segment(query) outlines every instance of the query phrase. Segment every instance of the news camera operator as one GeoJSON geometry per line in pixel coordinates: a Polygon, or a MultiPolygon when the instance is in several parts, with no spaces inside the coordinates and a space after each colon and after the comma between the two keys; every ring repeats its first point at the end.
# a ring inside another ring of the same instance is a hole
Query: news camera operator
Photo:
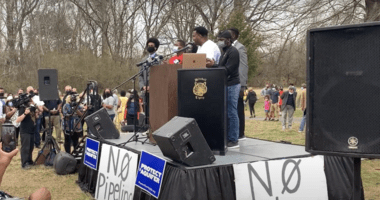
{"type": "Polygon", "coordinates": [[[81,121],[80,123],[80,118],[84,113],[87,108],[87,106],[80,106],[82,105],[77,106],[77,105],[81,103],[77,101],[80,99],[78,94],[71,93],[65,96],[67,96],[65,103],[62,108],[63,120],[63,127],[65,140],[64,143],[64,147],[66,152],[69,153],[71,152],[71,146],[75,147],[74,148],[78,145],[79,137],[83,137],[83,125],[81,121]],[[76,126],[74,125],[78,123],[79,124],[75,127],[76,126]],[[75,111],[76,106],[77,108],[75,111]]]}
{"type": "Polygon", "coordinates": [[[33,95],[33,87],[30,86],[26,89],[29,95],[23,95],[19,97],[22,101],[22,103],[18,103],[21,105],[15,105],[15,107],[18,107],[18,117],[15,123],[20,123],[21,151],[21,164],[23,169],[29,169],[32,164],[33,166],[32,154],[34,147],[34,135],[36,127],[37,116],[38,111],[43,112],[42,106],[38,106],[32,99],[33,95]]]}

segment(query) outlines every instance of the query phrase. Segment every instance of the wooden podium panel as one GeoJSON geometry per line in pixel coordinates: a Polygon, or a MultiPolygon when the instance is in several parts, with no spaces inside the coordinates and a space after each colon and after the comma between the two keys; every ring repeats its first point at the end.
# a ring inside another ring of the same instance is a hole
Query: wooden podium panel
{"type": "Polygon", "coordinates": [[[149,118],[151,129],[153,132],[158,129],[162,126],[172,118],[177,115],[178,111],[177,90],[178,79],[177,78],[177,69],[181,69],[183,65],[163,64],[162,65],[154,66],[150,69],[150,73],[149,88],[150,86],[149,111],[150,116],[149,118]]]}

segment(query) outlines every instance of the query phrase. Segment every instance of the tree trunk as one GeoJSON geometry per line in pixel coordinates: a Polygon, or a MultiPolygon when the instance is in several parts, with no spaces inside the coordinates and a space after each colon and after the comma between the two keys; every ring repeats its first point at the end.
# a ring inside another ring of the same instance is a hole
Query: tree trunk
{"type": "Polygon", "coordinates": [[[366,8],[366,16],[364,20],[365,22],[376,21],[380,21],[380,0],[365,0],[366,8]]]}

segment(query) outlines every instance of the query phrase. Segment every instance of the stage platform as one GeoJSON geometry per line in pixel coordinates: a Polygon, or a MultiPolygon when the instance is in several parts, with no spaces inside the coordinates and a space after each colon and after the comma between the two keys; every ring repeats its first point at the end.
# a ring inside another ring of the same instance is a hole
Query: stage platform
{"type": "MultiPolygon", "coordinates": [[[[235,184],[234,164],[245,163],[254,163],[260,161],[264,161],[284,159],[298,159],[304,157],[309,157],[313,155],[307,152],[304,146],[288,144],[249,138],[239,142],[240,148],[230,149],[229,148],[225,156],[215,155],[216,160],[213,164],[191,167],[173,161],[162,154],[158,146],[154,146],[150,144],[143,144],[140,142],[130,142],[124,146],[120,145],[129,140],[133,134],[123,133],[122,132],[119,139],[108,139],[105,141],[99,141],[100,145],[105,144],[126,149],[133,152],[141,155],[141,151],[146,151],[162,158],[167,161],[164,175],[158,200],[191,200],[195,199],[200,200],[235,200],[237,191],[235,184]]],[[[329,199],[349,199],[351,192],[352,180],[353,159],[348,157],[324,156],[324,170],[326,175],[327,187],[329,199]]],[[[98,169],[93,169],[83,164],[83,155],[78,172],[78,184],[82,190],[94,195],[96,190],[98,173],[98,169]]],[[[135,185],[133,200],[155,200],[157,199],[135,185]]],[[[99,152],[100,159],[103,152],[99,152]]],[[[365,196],[362,190],[363,197],[365,196]]]]}
{"type": "MultiPolygon", "coordinates": [[[[228,150],[225,156],[215,155],[216,161],[210,165],[206,165],[191,167],[182,164],[171,160],[171,159],[164,156],[158,146],[154,146],[150,144],[143,144],[140,142],[131,142],[125,145],[129,149],[137,151],[136,153],[140,153],[142,150],[149,152],[167,160],[170,163],[174,165],[183,169],[192,169],[222,166],[241,163],[246,163],[260,161],[279,159],[286,158],[296,158],[311,156],[311,154],[305,151],[305,146],[280,143],[250,138],[246,138],[245,140],[239,141],[240,148],[232,149],[228,149],[228,150]]],[[[127,141],[134,134],[130,133],[122,133],[119,139],[105,139],[109,142],[117,145],[121,144],[127,141]]]]}

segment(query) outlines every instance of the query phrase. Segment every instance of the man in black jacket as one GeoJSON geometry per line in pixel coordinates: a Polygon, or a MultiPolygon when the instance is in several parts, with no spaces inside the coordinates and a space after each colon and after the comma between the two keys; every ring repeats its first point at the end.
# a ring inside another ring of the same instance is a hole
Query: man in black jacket
{"type": "Polygon", "coordinates": [[[209,67],[218,67],[225,68],[227,72],[227,78],[228,94],[227,105],[228,127],[227,136],[228,142],[227,146],[230,148],[238,148],[239,146],[238,142],[239,132],[239,121],[237,107],[240,89],[241,88],[239,74],[239,67],[240,59],[238,50],[232,46],[231,35],[229,31],[224,31],[218,34],[218,46],[223,52],[218,64],[215,64],[212,59],[207,59],[206,66],[209,67]]]}

